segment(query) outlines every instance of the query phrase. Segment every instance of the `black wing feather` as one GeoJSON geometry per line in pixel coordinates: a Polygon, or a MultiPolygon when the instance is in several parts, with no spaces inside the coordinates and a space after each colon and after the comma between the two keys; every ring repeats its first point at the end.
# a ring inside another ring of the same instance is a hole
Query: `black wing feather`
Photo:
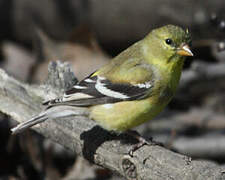
{"type": "MultiPolygon", "coordinates": [[[[113,103],[123,101],[127,101],[141,99],[145,97],[148,93],[150,88],[154,87],[153,86],[147,87],[133,86],[135,85],[129,84],[113,83],[110,81],[106,79],[101,79],[101,83],[105,85],[103,86],[111,91],[120,93],[123,95],[127,96],[127,98],[123,98],[108,96],[98,91],[95,86],[97,82],[98,80],[99,82],[98,76],[89,77],[91,76],[89,76],[80,82],[71,89],[65,92],[64,97],[46,102],[43,104],[46,105],[52,106],[59,105],[64,105],[77,106],[84,107],[101,104],[113,103]],[[79,99],[68,100],[67,101],[65,97],[71,97],[77,94],[77,93],[80,93],[91,96],[87,98],[80,97],[79,99]],[[77,86],[82,87],[84,88],[76,88],[77,86]]],[[[153,84],[153,82],[150,83],[153,84]]]]}

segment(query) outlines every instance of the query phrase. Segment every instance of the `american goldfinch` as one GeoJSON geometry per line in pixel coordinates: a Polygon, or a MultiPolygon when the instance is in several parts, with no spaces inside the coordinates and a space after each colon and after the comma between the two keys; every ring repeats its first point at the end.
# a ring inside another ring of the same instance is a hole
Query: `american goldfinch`
{"type": "Polygon", "coordinates": [[[122,132],[128,130],[145,122],[153,118],[162,111],[169,102],[173,96],[179,83],[182,67],[186,56],[193,56],[189,46],[191,40],[188,32],[177,26],[172,25],[168,25],[153,30],[143,39],[134,44],[114,58],[109,63],[75,85],[69,90],[64,93],[63,97],[48,101],[43,104],[49,106],[46,111],[26,122],[20,124],[11,131],[15,133],[48,119],[55,118],[57,113],[47,113],[52,107],[60,105],[63,106],[72,106],[87,107],[91,119],[96,121],[100,126],[109,131],[122,132]]]}

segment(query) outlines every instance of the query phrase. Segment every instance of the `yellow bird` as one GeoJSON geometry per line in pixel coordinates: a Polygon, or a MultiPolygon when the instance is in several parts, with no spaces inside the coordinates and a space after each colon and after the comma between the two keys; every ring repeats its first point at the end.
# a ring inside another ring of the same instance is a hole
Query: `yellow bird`
{"type": "MultiPolygon", "coordinates": [[[[97,122],[100,126],[109,131],[122,132],[128,130],[145,122],[153,118],[162,111],[172,98],[179,83],[181,73],[185,58],[185,56],[193,56],[189,46],[191,40],[189,32],[177,26],[172,25],[168,25],[153,30],[143,39],[137,42],[114,58],[109,63],[75,85],[70,90],[66,91],[62,97],[43,103],[50,108],[53,106],[64,105],[84,107],[88,107],[89,111],[89,117],[97,122]]],[[[15,133],[41,122],[47,119],[51,119],[51,114],[46,113],[42,114],[24,123],[20,124],[11,130],[15,133]]]]}

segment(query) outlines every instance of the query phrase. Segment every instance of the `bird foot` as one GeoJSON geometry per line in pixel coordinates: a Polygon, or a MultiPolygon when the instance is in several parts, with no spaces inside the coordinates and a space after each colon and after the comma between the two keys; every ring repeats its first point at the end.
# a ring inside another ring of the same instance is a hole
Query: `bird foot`
{"type": "Polygon", "coordinates": [[[128,153],[132,158],[134,153],[134,152],[140,148],[145,145],[151,146],[160,145],[158,146],[163,146],[163,144],[159,142],[154,141],[152,138],[151,136],[151,138],[147,140],[141,136],[135,131],[127,131],[126,133],[138,140],[138,143],[133,146],[129,151],[128,153]]]}

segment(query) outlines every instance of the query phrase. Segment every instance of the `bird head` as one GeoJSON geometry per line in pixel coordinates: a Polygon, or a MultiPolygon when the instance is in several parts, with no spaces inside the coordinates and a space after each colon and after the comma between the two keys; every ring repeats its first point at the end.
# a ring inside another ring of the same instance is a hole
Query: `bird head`
{"type": "Polygon", "coordinates": [[[189,33],[188,30],[185,31],[181,28],[177,26],[171,25],[167,25],[160,28],[153,30],[146,38],[149,43],[148,44],[152,47],[148,48],[152,50],[151,54],[152,53],[158,59],[163,60],[167,60],[165,61],[169,62],[174,59],[185,59],[183,58],[177,58],[175,57],[189,56],[193,56],[193,54],[190,49],[191,38],[189,33]]]}

